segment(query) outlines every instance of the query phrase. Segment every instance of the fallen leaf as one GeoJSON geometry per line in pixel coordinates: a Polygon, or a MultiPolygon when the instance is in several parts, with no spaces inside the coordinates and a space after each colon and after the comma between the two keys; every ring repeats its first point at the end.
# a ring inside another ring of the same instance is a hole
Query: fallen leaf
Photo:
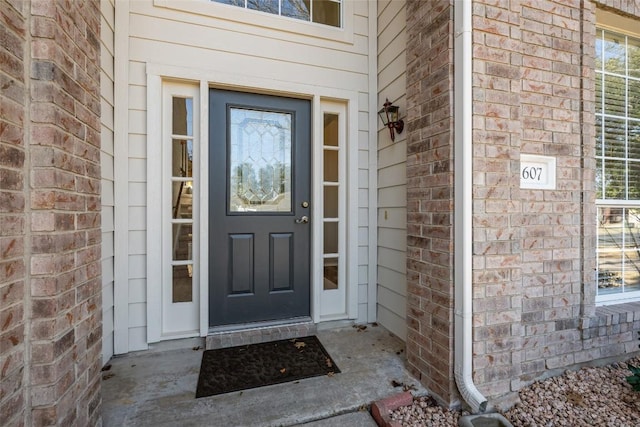
{"type": "Polygon", "coordinates": [[[201,349],[201,347],[199,346],[195,346],[197,347],[193,347],[192,350],[197,351],[201,349]]]}
{"type": "Polygon", "coordinates": [[[378,323],[377,322],[373,322],[371,325],[374,327],[377,327],[378,325],[378,323]]]}
{"type": "Polygon", "coordinates": [[[391,382],[391,383],[394,388],[404,386],[404,383],[396,381],[394,378],[391,382]]]}
{"type": "Polygon", "coordinates": [[[108,373],[108,374],[103,375],[102,379],[105,380],[107,380],[115,376],[116,375],[112,373],[108,373]]]}
{"type": "Polygon", "coordinates": [[[332,366],[332,362],[330,358],[326,358],[326,361],[327,367],[331,368],[332,366]]]}
{"type": "Polygon", "coordinates": [[[332,371],[328,372],[327,375],[328,377],[332,377],[334,376],[334,372],[332,371]]]}
{"type": "Polygon", "coordinates": [[[295,342],[294,346],[298,349],[302,348],[306,346],[306,343],[302,342],[295,342]]]}
{"type": "Polygon", "coordinates": [[[286,372],[286,368],[282,368],[281,370],[280,368],[280,373],[283,374],[286,372]]]}
{"type": "Polygon", "coordinates": [[[575,404],[573,405],[578,405],[582,406],[583,404],[583,396],[573,391],[570,391],[570,392],[566,394],[568,402],[575,404]]]}
{"type": "Polygon", "coordinates": [[[413,390],[411,391],[415,391],[418,389],[412,384],[408,385],[404,385],[403,387],[403,391],[408,391],[413,390]]]}
{"type": "Polygon", "coordinates": [[[100,370],[104,372],[105,371],[109,371],[111,369],[112,365],[108,364],[106,365],[100,370]]]}

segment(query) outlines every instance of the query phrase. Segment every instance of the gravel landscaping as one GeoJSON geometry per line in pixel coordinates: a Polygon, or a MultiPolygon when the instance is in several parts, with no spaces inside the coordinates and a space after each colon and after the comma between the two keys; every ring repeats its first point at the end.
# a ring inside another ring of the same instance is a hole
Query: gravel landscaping
{"type": "MultiPolygon", "coordinates": [[[[640,392],[634,391],[625,378],[632,374],[627,367],[627,363],[640,367],[640,358],[635,358],[628,361],[597,368],[583,368],[577,371],[568,371],[560,376],[536,382],[520,390],[519,395],[520,402],[503,414],[514,426],[530,427],[585,426],[624,427],[640,427],[640,392]]],[[[414,399],[413,405],[399,408],[390,415],[392,419],[400,422],[402,426],[457,426],[461,415],[460,411],[450,411],[437,406],[431,397],[419,397],[414,399]]]]}

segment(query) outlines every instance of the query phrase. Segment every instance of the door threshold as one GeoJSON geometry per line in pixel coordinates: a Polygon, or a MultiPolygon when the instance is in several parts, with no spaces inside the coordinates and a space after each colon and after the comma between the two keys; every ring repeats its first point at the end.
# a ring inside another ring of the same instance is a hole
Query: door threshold
{"type": "Polygon", "coordinates": [[[213,349],[245,345],[287,339],[298,338],[315,334],[317,330],[317,326],[313,322],[311,317],[298,317],[296,318],[273,321],[249,323],[211,327],[206,338],[206,349],[213,349]]]}

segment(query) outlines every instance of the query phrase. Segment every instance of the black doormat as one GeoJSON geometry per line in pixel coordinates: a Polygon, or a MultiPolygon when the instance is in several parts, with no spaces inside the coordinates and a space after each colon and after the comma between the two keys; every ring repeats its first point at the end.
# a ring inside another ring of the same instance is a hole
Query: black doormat
{"type": "Polygon", "coordinates": [[[315,335],[301,338],[291,339],[205,351],[203,355],[196,393],[197,398],[297,380],[322,375],[331,375],[341,372],[315,335]]]}

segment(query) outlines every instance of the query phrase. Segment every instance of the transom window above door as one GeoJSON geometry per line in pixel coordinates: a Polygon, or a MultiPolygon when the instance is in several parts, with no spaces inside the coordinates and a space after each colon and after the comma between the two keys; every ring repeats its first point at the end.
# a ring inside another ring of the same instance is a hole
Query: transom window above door
{"type": "Polygon", "coordinates": [[[342,0],[211,0],[211,1],[240,7],[251,10],[255,10],[285,17],[337,27],[342,27],[342,0]]]}

